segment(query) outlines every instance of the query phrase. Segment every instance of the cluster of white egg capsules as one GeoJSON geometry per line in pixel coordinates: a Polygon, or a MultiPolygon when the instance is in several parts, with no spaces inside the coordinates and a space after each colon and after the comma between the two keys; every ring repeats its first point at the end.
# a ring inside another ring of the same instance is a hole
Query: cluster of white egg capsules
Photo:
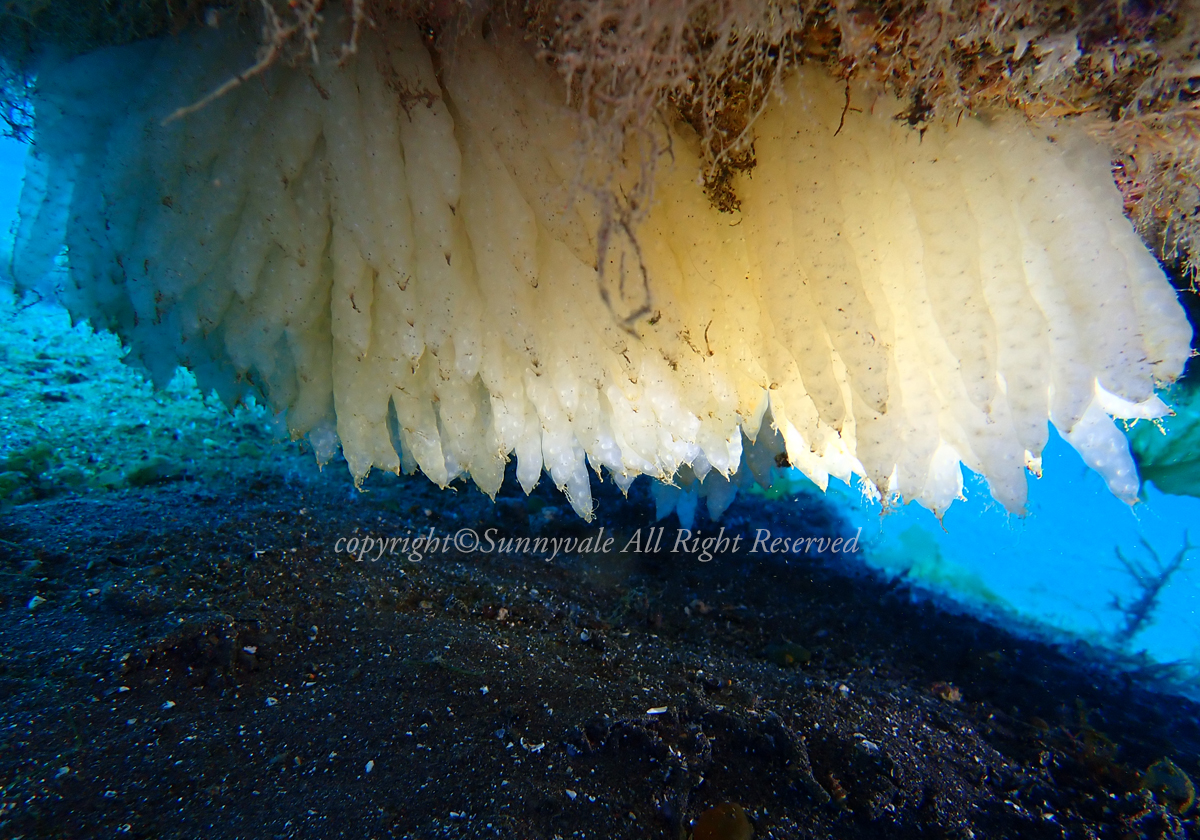
{"type": "Polygon", "coordinates": [[[1010,115],[914,130],[896,118],[901,103],[863,85],[851,90],[816,69],[801,69],[781,84],[752,128],[757,165],[734,180],[741,209],[719,213],[700,185],[700,141],[683,122],[662,129],[671,152],[658,162],[652,209],[636,229],[600,254],[601,209],[583,184],[588,168],[578,113],[566,104],[563,83],[506,30],[462,37],[437,68],[415,26],[393,22],[362,34],[357,56],[340,66],[330,52],[315,66],[273,68],[198,111],[164,125],[163,116],[200,97],[245,64],[248,43],[221,31],[109,49],[41,70],[36,100],[38,129],[21,206],[13,271],[23,286],[50,286],[75,316],[116,332],[160,384],[182,364],[229,402],[257,393],[327,457],[337,441],[357,480],[373,469],[420,471],[441,486],[463,475],[494,496],[512,456],[526,492],[547,472],[582,517],[592,516],[591,470],[625,488],[638,474],[689,486],[658,493],[683,513],[703,494],[715,516],[731,501],[744,460],[761,475],[773,462],[768,437],[816,484],[860,474],[886,495],[916,500],[940,514],[963,491],[960,463],[985,476],[994,497],[1019,511],[1052,422],[1120,498],[1133,500],[1139,486],[1127,444],[1111,417],[1155,417],[1166,411],[1154,388],[1181,373],[1192,333],[1167,278],[1125,219],[1105,152],[1068,126],[1036,127],[1010,115]],[[645,311],[625,323],[613,299],[645,311]]]}

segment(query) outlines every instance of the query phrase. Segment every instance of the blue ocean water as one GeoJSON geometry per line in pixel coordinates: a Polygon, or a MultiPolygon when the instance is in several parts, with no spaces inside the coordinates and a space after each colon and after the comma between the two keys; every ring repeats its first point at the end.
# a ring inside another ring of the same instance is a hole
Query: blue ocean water
{"type": "MultiPolygon", "coordinates": [[[[1192,545],[1200,545],[1200,498],[1162,494],[1151,483],[1145,490],[1146,500],[1132,507],[1112,496],[1102,478],[1085,465],[1078,454],[1053,431],[1043,457],[1043,478],[1031,480],[1026,516],[1012,516],[990,497],[984,480],[968,472],[964,500],[954,503],[940,523],[932,513],[914,504],[884,510],[845,487],[840,491],[868,538],[867,562],[895,573],[907,572],[913,580],[959,600],[1071,633],[1101,645],[1111,645],[1125,619],[1112,605],[1115,596],[1128,604],[1141,592],[1116,555],[1117,550],[1153,569],[1155,560],[1142,540],[1166,563],[1185,546],[1190,528],[1192,545]]],[[[1146,651],[1158,662],[1200,663],[1200,556],[1198,549],[1162,590],[1152,622],[1128,643],[1128,652],[1146,651]]]]}
{"type": "MultiPolygon", "coordinates": [[[[829,493],[844,505],[855,524],[863,526],[867,562],[973,608],[983,608],[1112,647],[1124,618],[1113,606],[1114,597],[1128,604],[1141,592],[1117,557],[1118,550],[1153,569],[1155,557],[1166,562],[1186,544],[1190,527],[1192,544],[1200,544],[1200,498],[1163,494],[1148,486],[1145,501],[1131,508],[1111,495],[1101,478],[1087,468],[1072,448],[1053,432],[1044,456],[1044,478],[1032,479],[1027,516],[1013,517],[991,499],[983,480],[968,474],[965,500],[954,504],[941,522],[929,512],[913,504],[884,510],[853,488],[833,481],[829,493]]],[[[1125,645],[1125,653],[1146,652],[1154,661],[1182,663],[1194,675],[1200,670],[1200,556],[1197,549],[1160,594],[1152,622],[1125,645]]],[[[27,147],[13,140],[0,138],[0,230],[8,234],[0,244],[0,258],[7,262],[27,147]]]]}
{"type": "Polygon", "coordinates": [[[20,189],[23,180],[24,164],[27,149],[26,145],[11,138],[0,137],[0,231],[5,232],[0,249],[7,263],[7,256],[11,248],[12,235],[11,228],[16,218],[16,212],[20,189]]]}

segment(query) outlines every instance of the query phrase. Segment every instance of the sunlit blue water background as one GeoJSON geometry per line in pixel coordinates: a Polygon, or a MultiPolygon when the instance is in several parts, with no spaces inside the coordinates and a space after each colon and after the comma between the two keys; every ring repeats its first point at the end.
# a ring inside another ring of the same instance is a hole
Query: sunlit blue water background
{"type": "MultiPolygon", "coordinates": [[[[1054,433],[1044,456],[1044,478],[1031,481],[1028,515],[1014,518],[991,499],[981,479],[968,475],[965,502],[955,503],[942,522],[914,504],[884,512],[853,489],[834,482],[829,493],[863,529],[867,561],[945,595],[969,607],[979,607],[1103,645],[1114,645],[1114,634],[1124,619],[1112,605],[1115,594],[1128,602],[1139,594],[1117,558],[1116,550],[1152,564],[1142,539],[1165,561],[1181,549],[1190,526],[1193,543],[1200,543],[1200,498],[1171,496],[1147,487],[1147,500],[1131,508],[1112,496],[1101,479],[1054,433]]],[[[1200,551],[1196,551],[1162,593],[1153,623],[1133,638],[1125,653],[1147,652],[1155,661],[1185,664],[1193,676],[1200,673],[1200,551]]],[[[11,232],[0,244],[0,253],[6,263],[27,148],[14,140],[0,139],[0,230],[11,232]]]]}

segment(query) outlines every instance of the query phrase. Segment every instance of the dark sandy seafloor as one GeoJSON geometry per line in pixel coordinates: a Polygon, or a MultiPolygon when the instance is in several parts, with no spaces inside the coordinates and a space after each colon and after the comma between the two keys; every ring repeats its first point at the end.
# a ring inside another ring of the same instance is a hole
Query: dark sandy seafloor
{"type": "MultiPolygon", "coordinates": [[[[361,561],[333,551],[340,537],[491,526],[506,534],[589,535],[598,526],[581,523],[551,490],[491,502],[474,490],[439,491],[423,479],[378,478],[360,495],[339,469],[317,472],[285,457],[277,469],[204,481],[183,479],[101,495],[62,497],[13,506],[0,517],[4,556],[0,586],[0,836],[15,837],[680,837],[697,814],[726,801],[742,804],[759,837],[1151,838],[1200,836],[1194,807],[1181,814],[1186,793],[1161,779],[1148,791],[1139,772],[1165,757],[1191,774],[1200,754],[1198,706],[1107,671],[1101,659],[1022,639],[976,619],[947,612],[842,560],[723,555],[706,564],[665,552],[539,558],[447,552],[415,563],[399,557],[361,561]]],[[[783,501],[739,500],[721,522],[730,532],[829,533],[845,526],[814,496],[783,501]]],[[[610,492],[601,499],[601,523],[622,540],[654,520],[646,489],[637,484],[629,502],[610,492]]]]}
{"type": "MultiPolygon", "coordinates": [[[[572,838],[745,839],[748,826],[733,818],[716,832],[691,823],[714,806],[737,802],[759,838],[1197,838],[1200,830],[1190,779],[1200,768],[1200,705],[1162,690],[1154,669],[1133,672],[1086,645],[1043,642],[939,605],[899,580],[884,580],[856,557],[723,553],[708,562],[668,551],[677,521],[656,522],[647,483],[636,482],[628,500],[601,484],[597,522],[582,523],[546,481],[527,500],[510,477],[496,504],[465,484],[442,492],[421,477],[372,476],[358,493],[340,463],[319,472],[297,445],[272,446],[257,421],[198,420],[164,431],[170,401],[114,404],[95,432],[95,450],[148,459],[122,472],[93,452],[66,411],[98,397],[85,389],[118,375],[68,344],[37,352],[32,338],[1,353],[12,377],[0,392],[32,426],[5,416],[7,487],[0,527],[0,838],[572,838]],[[359,560],[337,550],[339,539],[496,529],[498,537],[589,537],[602,527],[615,539],[609,551],[558,557],[448,550],[414,563],[399,555],[359,560]],[[631,535],[665,526],[661,552],[621,552],[631,535]],[[185,446],[208,455],[188,461],[153,454],[185,446]],[[37,446],[41,434],[59,436],[52,458],[37,446]]],[[[696,526],[707,534],[845,535],[849,527],[823,498],[804,494],[779,501],[742,495],[717,526],[701,517],[696,526]]]]}

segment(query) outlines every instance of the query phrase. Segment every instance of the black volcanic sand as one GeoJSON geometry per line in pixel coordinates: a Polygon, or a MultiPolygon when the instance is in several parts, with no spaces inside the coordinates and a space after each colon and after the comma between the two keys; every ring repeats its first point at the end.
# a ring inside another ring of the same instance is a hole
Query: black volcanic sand
{"type": "MultiPolygon", "coordinates": [[[[580,522],[552,489],[520,497],[511,479],[496,505],[466,485],[440,492],[423,479],[372,478],[359,494],[336,465],[323,473],[283,457],[268,471],[29,502],[0,514],[0,837],[346,838],[684,838],[703,811],[728,801],[742,804],[759,838],[1200,838],[1200,822],[1182,784],[1143,783],[1142,772],[1165,756],[1194,776],[1200,747],[1198,706],[1114,672],[1096,655],[1018,638],[993,625],[942,610],[901,583],[874,577],[855,559],[724,554],[707,563],[666,551],[677,521],[669,518],[662,554],[618,552],[631,534],[654,523],[647,487],[639,482],[627,502],[608,488],[593,526],[580,522]],[[415,563],[398,556],[359,562],[334,550],[340,537],[496,527],[503,536],[587,536],[602,525],[618,538],[609,553],[556,557],[447,552],[415,563]]],[[[815,496],[774,502],[742,497],[721,522],[729,533],[844,534],[848,526],[815,496]]]]}

